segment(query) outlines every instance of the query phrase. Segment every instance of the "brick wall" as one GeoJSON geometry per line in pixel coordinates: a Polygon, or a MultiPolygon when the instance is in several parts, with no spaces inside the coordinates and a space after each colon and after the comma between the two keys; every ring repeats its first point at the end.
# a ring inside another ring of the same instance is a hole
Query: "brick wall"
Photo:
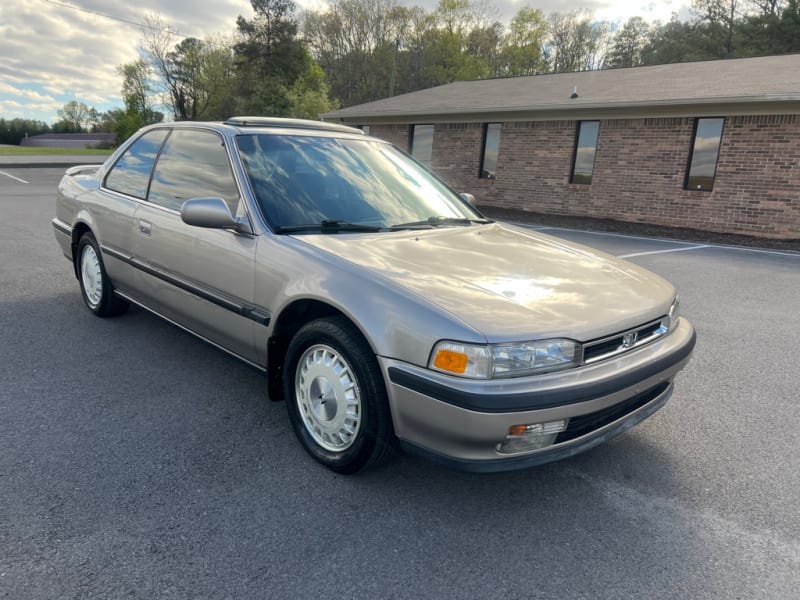
{"type": "MultiPolygon", "coordinates": [[[[482,124],[439,124],[435,126],[432,168],[457,190],[473,192],[480,204],[552,214],[575,215],[786,239],[800,238],[800,115],[726,117],[714,187],[712,192],[684,190],[684,184],[692,142],[694,118],[620,119],[601,121],[592,185],[569,184],[577,125],[577,121],[512,122],[503,124],[496,180],[478,179],[482,136],[482,124]]],[[[371,126],[371,133],[407,149],[409,126],[371,126]]]]}
{"type": "Polygon", "coordinates": [[[387,141],[407,151],[409,147],[409,125],[370,125],[370,135],[387,141]]]}

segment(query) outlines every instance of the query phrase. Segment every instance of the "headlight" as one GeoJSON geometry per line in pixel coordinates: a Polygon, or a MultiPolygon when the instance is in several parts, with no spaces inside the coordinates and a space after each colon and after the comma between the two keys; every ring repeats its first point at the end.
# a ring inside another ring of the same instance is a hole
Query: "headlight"
{"type": "Polygon", "coordinates": [[[447,341],[440,342],[434,347],[429,364],[430,368],[446,373],[474,379],[486,379],[518,376],[559,370],[577,365],[578,353],[578,344],[572,340],[562,339],[551,339],[510,344],[478,345],[447,341]]]}

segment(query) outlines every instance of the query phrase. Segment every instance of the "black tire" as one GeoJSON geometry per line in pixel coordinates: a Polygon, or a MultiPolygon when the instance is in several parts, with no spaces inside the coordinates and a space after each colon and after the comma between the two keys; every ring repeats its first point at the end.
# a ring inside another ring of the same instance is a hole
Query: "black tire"
{"type": "Polygon", "coordinates": [[[285,358],[284,375],[284,391],[290,422],[297,437],[307,452],[317,461],[338,473],[349,474],[384,463],[394,452],[396,445],[385,384],[375,355],[355,326],[344,317],[331,317],[314,320],[302,327],[290,342],[285,358]],[[353,434],[348,436],[347,428],[353,429],[353,420],[357,420],[358,424],[353,434]],[[324,375],[335,373],[338,380],[324,375]],[[328,391],[314,394],[328,386],[328,391]],[[331,448],[336,444],[341,444],[341,448],[331,448]]]}
{"type": "Polygon", "coordinates": [[[129,307],[129,303],[114,294],[112,283],[105,270],[103,261],[98,244],[92,233],[87,232],[80,238],[76,251],[76,270],[84,303],[96,315],[102,317],[108,317],[120,315],[126,312],[129,307]]]}

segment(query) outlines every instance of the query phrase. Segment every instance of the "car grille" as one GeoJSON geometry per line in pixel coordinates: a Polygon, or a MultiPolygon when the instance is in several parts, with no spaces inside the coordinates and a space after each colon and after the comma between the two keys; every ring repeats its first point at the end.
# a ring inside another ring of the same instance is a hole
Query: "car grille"
{"type": "Polygon", "coordinates": [[[664,382],[623,402],[611,406],[602,410],[570,418],[567,428],[556,436],[555,444],[568,441],[582,436],[598,429],[619,419],[649,403],[664,392],[669,386],[670,382],[664,382]]]}
{"type": "Polygon", "coordinates": [[[668,322],[666,317],[614,335],[589,342],[583,345],[583,364],[590,364],[634,349],[651,342],[660,337],[668,331],[668,322]]]}

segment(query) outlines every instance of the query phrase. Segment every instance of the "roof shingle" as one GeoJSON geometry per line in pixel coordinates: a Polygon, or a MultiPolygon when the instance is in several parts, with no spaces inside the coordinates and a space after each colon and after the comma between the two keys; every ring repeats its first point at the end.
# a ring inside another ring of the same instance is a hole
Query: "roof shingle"
{"type": "Polygon", "coordinates": [[[458,82],[346,108],[323,115],[325,119],[342,119],[350,122],[354,119],[363,118],[486,113],[557,111],[619,107],[647,107],[725,103],[780,102],[800,102],[800,54],[647,66],[641,67],[458,82]],[[575,89],[578,98],[570,98],[575,89]]]}

